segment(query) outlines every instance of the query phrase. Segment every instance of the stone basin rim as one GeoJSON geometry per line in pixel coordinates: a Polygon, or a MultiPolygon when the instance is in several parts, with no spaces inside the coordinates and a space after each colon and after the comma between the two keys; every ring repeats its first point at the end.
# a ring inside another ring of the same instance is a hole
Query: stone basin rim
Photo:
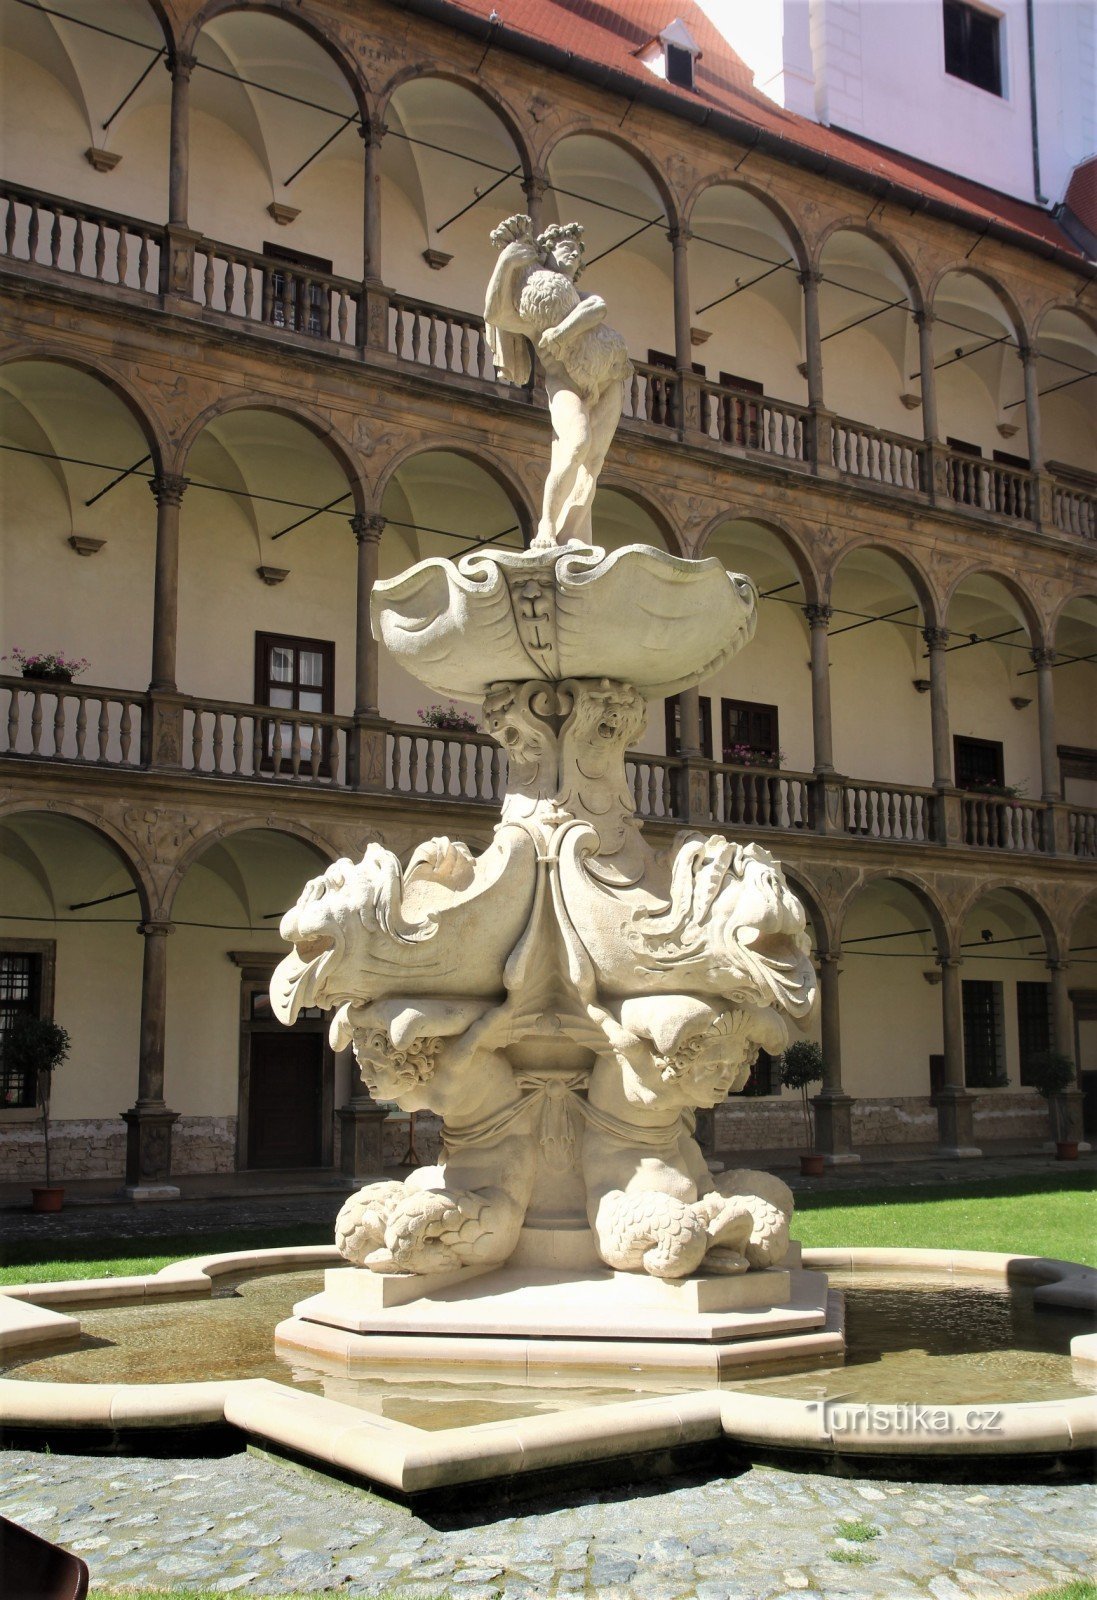
{"type": "MultiPolygon", "coordinates": [[[[998,1435],[866,1434],[845,1447],[826,1430],[818,1402],[713,1389],[654,1396],[565,1412],[430,1432],[260,1378],[157,1384],[77,1384],[4,1378],[0,1380],[0,1423],[10,1429],[145,1429],[226,1423],[253,1438],[311,1457],[315,1462],[408,1494],[727,1437],[732,1443],[829,1457],[844,1454],[982,1459],[1071,1454],[1097,1446],[1097,1397],[1003,1403],[1000,1409],[1002,1430],[998,1435]]],[[[340,1259],[333,1245],[218,1253],[173,1262],[157,1273],[116,1280],[98,1278],[0,1288],[0,1355],[79,1336],[79,1319],[53,1310],[51,1306],[205,1297],[223,1275],[320,1266],[340,1259]]],[[[1047,1303],[1090,1310],[1097,1299],[1097,1271],[1056,1258],[985,1252],[856,1248],[804,1250],[805,1266],[854,1272],[935,1272],[1036,1285],[1036,1300],[1048,1289],[1047,1303]]],[[[1097,1367],[1097,1334],[1080,1334],[1071,1340],[1071,1357],[1097,1367]]],[[[934,1407],[962,1419],[969,1406],[934,1407]]]]}

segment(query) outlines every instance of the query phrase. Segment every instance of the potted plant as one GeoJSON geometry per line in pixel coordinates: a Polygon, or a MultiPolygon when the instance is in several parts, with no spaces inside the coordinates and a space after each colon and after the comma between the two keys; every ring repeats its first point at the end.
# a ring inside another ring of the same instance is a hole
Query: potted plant
{"type": "Polygon", "coordinates": [[[62,1210],[65,1188],[51,1184],[49,1132],[49,1111],[53,1072],[69,1055],[70,1037],[65,1029],[49,1020],[24,1014],[15,1017],[4,1036],[5,1065],[26,1076],[33,1075],[36,1101],[42,1116],[45,1157],[45,1185],[32,1187],[32,1204],[35,1212],[54,1212],[62,1210]]]}
{"type": "Polygon", "coordinates": [[[421,723],[430,728],[447,731],[454,731],[475,733],[479,731],[478,724],[472,716],[459,710],[452,701],[447,705],[433,704],[425,708],[418,708],[417,715],[421,723]]]}
{"type": "Polygon", "coordinates": [[[792,1044],[781,1057],[780,1076],[781,1082],[785,1087],[800,1091],[807,1149],[800,1157],[801,1173],[805,1176],[822,1176],[824,1171],[823,1156],[815,1151],[815,1135],[813,1113],[808,1093],[809,1086],[822,1080],[824,1071],[824,1059],[819,1045],[809,1040],[799,1040],[792,1044]]]}
{"type": "Polygon", "coordinates": [[[86,658],[69,658],[59,652],[27,652],[18,647],[14,647],[3,659],[13,661],[20,669],[24,678],[48,682],[71,683],[75,676],[87,669],[90,663],[86,658]]]}
{"type": "Polygon", "coordinates": [[[1074,1082],[1075,1068],[1073,1060],[1060,1052],[1053,1050],[1036,1053],[1028,1061],[1028,1074],[1031,1084],[1047,1102],[1057,1160],[1077,1160],[1078,1142],[1069,1138],[1062,1095],[1074,1082]]]}

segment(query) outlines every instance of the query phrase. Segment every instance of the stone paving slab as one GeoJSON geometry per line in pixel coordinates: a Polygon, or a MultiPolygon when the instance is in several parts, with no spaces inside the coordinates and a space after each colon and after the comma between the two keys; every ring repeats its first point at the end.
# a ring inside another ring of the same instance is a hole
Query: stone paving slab
{"type": "Polygon", "coordinates": [[[142,1584],[199,1588],[202,1592],[271,1595],[326,1589],[361,1597],[396,1588],[410,1600],[554,1600],[565,1596],[617,1600],[1021,1600],[1040,1588],[1097,1572],[1097,1521],[1092,1490],[1085,1486],[910,1485],[804,1475],[757,1466],[734,1477],[691,1475],[592,1492],[560,1490],[514,1507],[495,1506],[471,1488],[462,1512],[419,1512],[275,1459],[251,1453],[217,1460],[100,1458],[9,1451],[0,1456],[0,1513],[85,1556],[93,1588],[142,1584]],[[839,1524],[856,1520],[880,1531],[862,1543],[840,1537],[839,1524]]]}

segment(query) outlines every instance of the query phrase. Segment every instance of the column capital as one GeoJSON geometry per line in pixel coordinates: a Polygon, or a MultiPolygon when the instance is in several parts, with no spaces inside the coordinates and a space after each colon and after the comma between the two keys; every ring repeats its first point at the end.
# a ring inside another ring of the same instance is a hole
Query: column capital
{"type": "Polygon", "coordinates": [[[162,937],[173,934],[176,930],[175,925],[171,921],[150,920],[139,923],[136,932],[145,937],[162,937]]]}
{"type": "Polygon", "coordinates": [[[521,179],[521,185],[527,198],[542,197],[548,186],[547,176],[539,169],[534,169],[521,179]]]}
{"type": "Polygon", "coordinates": [[[1047,970],[1053,973],[1058,972],[1064,972],[1069,970],[1070,964],[1068,960],[1057,958],[1049,959],[1045,963],[1047,970]]]}
{"type": "Polygon", "coordinates": [[[936,322],[936,317],[933,312],[925,309],[913,311],[912,315],[916,324],[919,329],[932,329],[936,322]]]}
{"type": "Polygon", "coordinates": [[[680,224],[668,230],[667,237],[673,247],[684,247],[693,237],[692,231],[684,224],[680,224]]]}
{"type": "Polygon", "coordinates": [[[380,513],[357,513],[348,520],[358,543],[367,542],[378,543],[382,536],[388,520],[380,513]]]}
{"type": "Polygon", "coordinates": [[[165,65],[172,78],[177,78],[189,79],[197,62],[196,56],[190,53],[179,51],[168,52],[165,61],[165,65]]]}
{"type": "Polygon", "coordinates": [[[931,650],[946,647],[950,636],[948,629],[936,627],[922,629],[923,638],[931,650]]]}
{"type": "Polygon", "coordinates": [[[366,147],[379,147],[384,136],[387,131],[387,126],[382,122],[368,121],[370,122],[359,121],[357,128],[358,134],[366,147]]]}
{"type": "Polygon", "coordinates": [[[1045,647],[1030,649],[1030,656],[1036,668],[1053,666],[1057,660],[1055,650],[1045,647]]]}
{"type": "Polygon", "coordinates": [[[939,955],[935,957],[935,964],[943,970],[948,970],[961,968],[964,964],[963,958],[956,956],[941,956],[939,955]]]}
{"type": "Polygon", "coordinates": [[[837,967],[843,958],[843,950],[839,947],[832,947],[824,951],[816,951],[816,960],[819,965],[832,965],[837,967]]]}
{"type": "Polygon", "coordinates": [[[180,505],[185,491],[190,481],[186,476],[171,474],[157,474],[149,480],[149,488],[158,505],[180,505]]]}
{"type": "Polygon", "coordinates": [[[823,280],[823,272],[817,268],[808,268],[797,273],[797,282],[806,289],[810,286],[817,288],[823,280]]]}
{"type": "Polygon", "coordinates": [[[1025,344],[1018,344],[1017,349],[1018,356],[1021,362],[1025,367],[1034,364],[1037,358],[1037,352],[1032,346],[1025,344]]]}
{"type": "Polygon", "coordinates": [[[812,628],[827,628],[832,615],[832,608],[827,604],[810,603],[803,606],[803,612],[812,628]]]}

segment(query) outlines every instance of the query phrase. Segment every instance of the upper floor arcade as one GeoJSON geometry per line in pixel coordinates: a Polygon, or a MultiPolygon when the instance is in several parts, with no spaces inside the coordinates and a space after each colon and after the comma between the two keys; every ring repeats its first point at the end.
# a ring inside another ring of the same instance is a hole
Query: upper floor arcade
{"type": "Polygon", "coordinates": [[[493,256],[487,231],[500,214],[528,209],[542,225],[580,215],[586,230],[586,285],[606,293],[637,366],[628,406],[634,426],[704,449],[948,508],[963,516],[1094,537],[1097,451],[1092,429],[1097,335],[1080,266],[1039,238],[994,238],[974,203],[968,222],[918,215],[695,128],[685,155],[674,117],[639,109],[620,123],[627,104],[497,50],[481,63],[469,40],[372,3],[350,18],[313,3],[288,14],[253,5],[209,5],[173,29],[146,0],[72,1],[63,14],[34,0],[5,0],[4,271],[105,296],[127,312],[162,310],[380,367],[410,367],[452,387],[489,390],[504,405],[529,403],[496,382],[479,319],[493,256]]]}

